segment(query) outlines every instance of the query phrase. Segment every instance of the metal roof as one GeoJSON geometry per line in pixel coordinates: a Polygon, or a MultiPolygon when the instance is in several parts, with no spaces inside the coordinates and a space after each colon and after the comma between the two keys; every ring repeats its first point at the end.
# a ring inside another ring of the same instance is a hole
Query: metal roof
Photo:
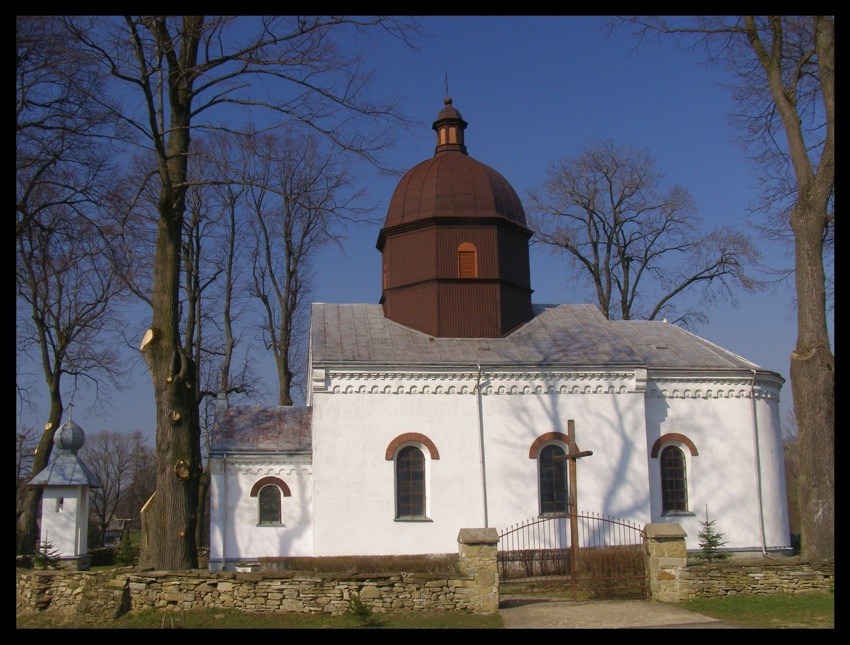
{"type": "Polygon", "coordinates": [[[633,366],[654,369],[695,370],[744,370],[761,369],[758,365],[672,324],[660,321],[619,321],[606,319],[594,304],[533,305],[534,318],[503,338],[448,338],[434,337],[386,319],[380,304],[339,304],[313,303],[312,308],[311,343],[313,367],[338,363],[400,364],[411,367],[468,364],[516,366],[543,365],[563,367],[590,367],[633,366]]]}
{"type": "Polygon", "coordinates": [[[217,413],[211,448],[211,453],[239,453],[243,454],[257,452],[308,453],[312,451],[312,407],[282,406],[271,407],[255,406],[234,406],[217,413]]]}
{"type": "Polygon", "coordinates": [[[75,451],[65,450],[59,450],[52,455],[47,466],[30,480],[29,485],[44,486],[48,485],[61,486],[74,486],[87,485],[93,488],[103,488],[98,478],[77,456],[75,451]]]}

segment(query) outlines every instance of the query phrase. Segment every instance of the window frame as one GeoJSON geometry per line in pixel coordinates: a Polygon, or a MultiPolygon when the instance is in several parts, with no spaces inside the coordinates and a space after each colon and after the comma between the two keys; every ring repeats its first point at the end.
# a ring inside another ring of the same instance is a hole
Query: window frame
{"type": "Polygon", "coordinates": [[[537,479],[540,516],[564,515],[569,513],[569,479],[567,458],[568,448],[561,442],[549,442],[541,447],[537,457],[538,473],[537,479]],[[557,465],[555,457],[564,456],[561,474],[563,481],[562,491],[557,490],[559,482],[556,475],[557,465]],[[557,498],[559,493],[563,494],[564,500],[559,503],[557,498]],[[547,471],[551,471],[553,475],[544,481],[547,471]],[[544,458],[550,460],[550,464],[544,464],[544,458]],[[556,451],[560,453],[552,455],[551,460],[548,456],[556,451]],[[546,498],[551,496],[551,500],[546,498]]]}
{"type": "Polygon", "coordinates": [[[394,455],[393,460],[394,494],[394,520],[405,522],[430,521],[428,511],[429,493],[428,489],[429,473],[429,464],[428,451],[425,446],[415,442],[406,442],[399,446],[394,455]],[[418,491],[402,490],[411,486],[411,482],[402,482],[400,475],[404,472],[410,473],[414,471],[401,471],[400,468],[406,455],[412,454],[415,450],[421,462],[421,470],[417,470],[421,475],[421,483],[418,491]],[[405,493],[422,499],[417,503],[412,500],[406,504],[412,511],[408,514],[402,514],[401,496],[405,493]],[[421,514],[412,512],[421,510],[421,514]]]}
{"type": "Polygon", "coordinates": [[[282,503],[284,495],[279,486],[273,483],[268,483],[261,488],[257,494],[258,526],[283,526],[282,507],[282,503]],[[268,489],[272,489],[276,495],[276,501],[277,507],[276,511],[277,519],[273,521],[269,520],[264,520],[264,495],[268,489]]]}
{"type": "Polygon", "coordinates": [[[661,502],[662,516],[689,515],[695,515],[689,508],[688,471],[688,460],[687,453],[682,446],[677,443],[668,443],[661,448],[659,455],[659,467],[661,502]],[[680,463],[671,465],[667,456],[674,454],[680,463]],[[679,486],[675,487],[678,482],[679,486]]]}

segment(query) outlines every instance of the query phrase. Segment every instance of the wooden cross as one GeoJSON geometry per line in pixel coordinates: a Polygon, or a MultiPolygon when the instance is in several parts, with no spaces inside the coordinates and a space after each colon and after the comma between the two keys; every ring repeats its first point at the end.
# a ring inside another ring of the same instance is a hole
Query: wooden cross
{"type": "Polygon", "coordinates": [[[569,460],[568,468],[569,478],[569,503],[571,516],[575,515],[577,511],[576,472],[576,460],[580,458],[593,455],[593,451],[579,451],[576,449],[575,436],[575,424],[574,420],[568,420],[569,453],[565,455],[554,457],[554,460],[560,461],[569,460]]]}
{"type": "Polygon", "coordinates": [[[556,460],[568,460],[569,484],[569,501],[570,515],[571,545],[574,556],[571,559],[571,568],[573,576],[573,580],[575,580],[576,557],[578,542],[577,505],[576,460],[580,458],[593,455],[593,451],[579,451],[576,449],[575,436],[575,424],[574,420],[568,420],[569,452],[563,456],[555,457],[556,460]]]}

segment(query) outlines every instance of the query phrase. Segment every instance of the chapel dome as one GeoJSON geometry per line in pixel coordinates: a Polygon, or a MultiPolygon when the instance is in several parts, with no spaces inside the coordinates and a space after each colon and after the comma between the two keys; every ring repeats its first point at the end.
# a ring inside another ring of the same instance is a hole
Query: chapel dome
{"type": "Polygon", "coordinates": [[[433,218],[503,218],[525,228],[526,218],[522,204],[515,190],[499,172],[469,156],[464,145],[464,133],[467,123],[463,120],[459,111],[452,106],[452,99],[448,96],[444,102],[446,106],[439,114],[432,127],[437,133],[437,146],[433,157],[416,165],[406,173],[397,186],[390,201],[384,226],[385,229],[400,225],[433,218]]]}
{"type": "Polygon", "coordinates": [[[393,193],[376,245],[382,256],[382,289],[380,302],[386,319],[435,337],[472,338],[496,338],[504,336],[532,318],[529,252],[529,243],[532,233],[526,225],[525,213],[517,193],[504,177],[492,168],[468,156],[464,140],[466,123],[447,96],[433,128],[437,134],[437,146],[433,157],[415,166],[404,175],[393,193]]]}
{"type": "Polygon", "coordinates": [[[75,452],[81,448],[85,442],[85,434],[82,428],[76,423],[69,419],[59,427],[53,436],[54,444],[57,449],[71,451],[75,452]]]}

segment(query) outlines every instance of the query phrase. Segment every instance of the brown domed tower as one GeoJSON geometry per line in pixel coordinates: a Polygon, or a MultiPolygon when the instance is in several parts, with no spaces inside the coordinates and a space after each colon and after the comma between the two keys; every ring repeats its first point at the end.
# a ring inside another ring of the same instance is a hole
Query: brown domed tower
{"type": "Polygon", "coordinates": [[[516,192],[504,177],[492,168],[468,156],[464,140],[466,124],[449,97],[433,125],[438,137],[434,156],[409,170],[394,191],[376,247],[382,252],[382,306],[386,318],[436,337],[472,338],[477,337],[502,337],[532,318],[528,239],[533,235],[526,225],[524,209],[516,192]]]}

